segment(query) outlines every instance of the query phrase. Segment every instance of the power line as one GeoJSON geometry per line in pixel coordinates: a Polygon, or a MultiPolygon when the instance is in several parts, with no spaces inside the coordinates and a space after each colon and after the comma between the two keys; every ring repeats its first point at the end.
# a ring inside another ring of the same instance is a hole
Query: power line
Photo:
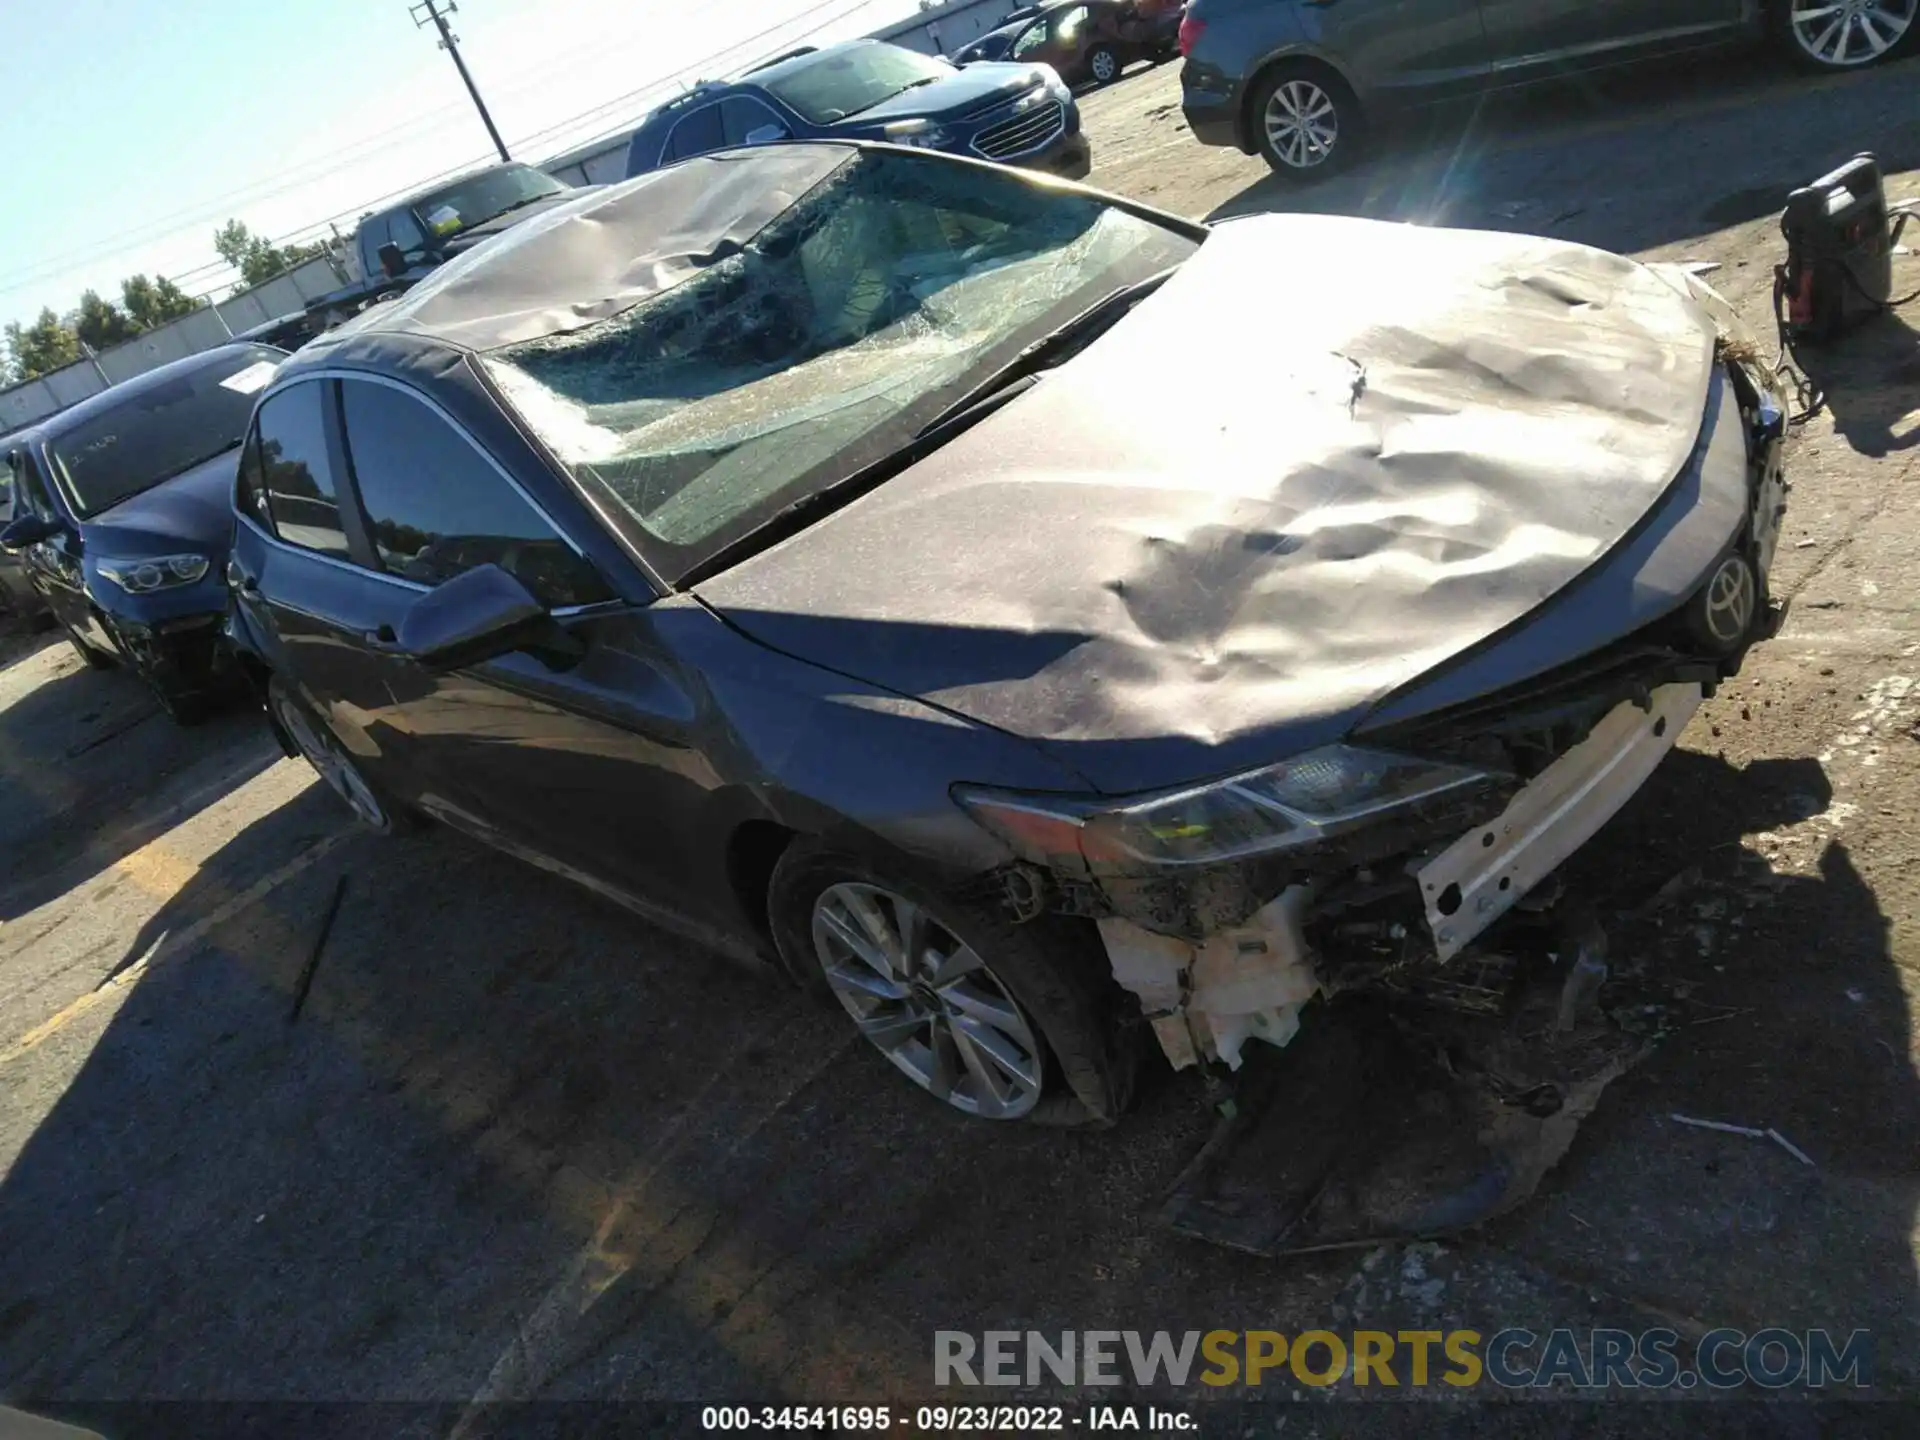
{"type": "MultiPolygon", "coordinates": [[[[90,250],[62,255],[59,259],[11,277],[0,277],[0,295],[85,264],[102,263],[132,252],[177,220],[177,229],[231,211],[243,202],[257,204],[319,181],[353,165],[367,150],[392,145],[393,131],[371,135],[279,175],[117,235],[90,250]],[[316,164],[324,166],[315,173],[302,174],[316,164]]],[[[876,3],[872,0],[858,0],[835,9],[832,0],[824,1],[752,34],[668,75],[530,134],[518,141],[523,150],[549,137],[569,132],[638,98],[674,88],[769,37],[807,23],[823,11],[833,10],[791,38],[805,39],[876,3]]],[[[316,235],[340,221],[352,220],[389,202],[485,163],[489,157],[476,156],[438,173],[284,233],[273,244],[302,243],[302,237],[316,235]]],[[[215,271],[238,272],[223,259],[214,259],[168,277],[178,284],[215,271]]],[[[405,121],[404,129],[433,128],[424,123],[458,110],[458,104],[445,104],[405,121]]],[[[625,122],[566,148],[579,149],[618,134],[625,122]]],[[[537,82],[529,74],[507,92],[520,94],[537,82]]],[[[545,74],[561,66],[557,57],[534,74],[545,74]]],[[[215,281],[212,289],[229,282],[215,281]]]]}

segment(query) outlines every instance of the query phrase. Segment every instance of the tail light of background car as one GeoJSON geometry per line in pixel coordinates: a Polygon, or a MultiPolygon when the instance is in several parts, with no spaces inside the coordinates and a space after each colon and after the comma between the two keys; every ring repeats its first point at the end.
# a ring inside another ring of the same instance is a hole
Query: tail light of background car
{"type": "Polygon", "coordinates": [[[1179,52],[1183,57],[1189,56],[1194,45],[1206,28],[1206,22],[1194,16],[1190,10],[1182,15],[1177,35],[1177,44],[1179,52]]]}

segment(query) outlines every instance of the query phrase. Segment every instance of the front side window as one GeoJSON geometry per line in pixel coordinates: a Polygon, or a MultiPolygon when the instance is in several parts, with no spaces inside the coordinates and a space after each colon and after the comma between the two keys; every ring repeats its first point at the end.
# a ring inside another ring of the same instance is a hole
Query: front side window
{"type": "Polygon", "coordinates": [[[262,403],[257,420],[259,455],[257,494],[262,498],[272,531],[287,543],[328,555],[347,557],[349,548],[339,512],[337,479],[328,451],[324,385],[331,382],[311,381],[291,385],[262,403]]]}
{"type": "MultiPolygon", "coordinates": [[[[443,239],[468,227],[481,224],[545,198],[565,192],[567,187],[529,165],[508,164],[459,180],[414,203],[413,209],[430,234],[443,239]]],[[[395,239],[404,249],[409,248],[396,232],[395,239]]]]}
{"type": "Polygon", "coordinates": [[[388,239],[408,257],[418,256],[426,247],[426,236],[410,212],[400,210],[390,217],[388,239]]]}
{"type": "Polygon", "coordinates": [[[240,447],[255,400],[286,354],[270,347],[249,345],[221,351],[208,363],[158,379],[144,376],[105,393],[120,400],[53,434],[47,448],[54,472],[77,516],[87,518],[240,447]]]}
{"type": "Polygon", "coordinates": [[[1021,59],[1044,46],[1048,39],[1048,25],[1043,21],[1034,24],[1021,34],[1012,47],[1011,52],[1013,58],[1021,59]]]}
{"type": "Polygon", "coordinates": [[[341,386],[342,416],[355,485],[379,561],[389,573],[433,587],[469,569],[491,562],[505,568],[550,608],[590,604],[613,596],[596,572],[462,434],[423,402],[389,386],[347,379],[341,386]]]}
{"type": "Polygon", "coordinates": [[[766,88],[810,123],[825,125],[861,113],[912,87],[931,83],[956,73],[949,62],[885,43],[871,43],[806,57],[765,76],[766,88]]]}
{"type": "Polygon", "coordinates": [[[1191,255],[1197,240],[1087,196],[1050,190],[1007,171],[960,165],[937,157],[874,151],[856,155],[739,249],[680,284],[584,330],[496,350],[483,362],[527,424],[579,479],[617,502],[658,548],[651,561],[669,580],[687,572],[780,509],[903,446],[944,407],[1030,345],[1124,286],[1160,273],[1191,255]]]}

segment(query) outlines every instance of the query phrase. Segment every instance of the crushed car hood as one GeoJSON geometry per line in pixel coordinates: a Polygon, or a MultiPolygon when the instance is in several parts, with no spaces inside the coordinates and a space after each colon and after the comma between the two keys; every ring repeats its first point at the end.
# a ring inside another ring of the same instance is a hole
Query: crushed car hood
{"type": "MultiPolygon", "coordinates": [[[[695,587],[700,597],[761,643],[1038,742],[1107,793],[1155,788],[1262,763],[1345,734],[1382,698],[1517,625],[1622,542],[1685,469],[1701,433],[1716,349],[1713,317],[1640,264],[1555,240],[1314,216],[1264,216],[1222,225],[1176,275],[1080,355],[919,465],[790,539],[695,587]]],[[[1569,637],[1567,660],[1618,636],[1621,616],[1594,615],[1590,632],[1569,637]]]]}

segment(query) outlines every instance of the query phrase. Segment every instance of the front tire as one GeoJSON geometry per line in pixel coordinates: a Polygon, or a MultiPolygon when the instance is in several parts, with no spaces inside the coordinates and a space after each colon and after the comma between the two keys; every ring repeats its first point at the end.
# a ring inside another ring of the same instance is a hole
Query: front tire
{"type": "Polygon", "coordinates": [[[388,799],[376,784],[366,776],[322,720],[296,696],[292,688],[276,674],[268,681],[267,704],[274,720],[325,783],[369,830],[389,837],[409,833],[417,827],[412,814],[388,799]]]}
{"type": "Polygon", "coordinates": [[[1104,86],[1112,83],[1119,78],[1122,68],[1122,64],[1118,53],[1113,47],[1103,44],[1095,47],[1089,53],[1087,59],[1088,73],[1095,86],[1104,86]]]}
{"type": "Polygon", "coordinates": [[[1270,72],[1254,91],[1248,113],[1248,128],[1257,151],[1280,178],[1302,183],[1328,177],[1350,166],[1363,141],[1363,123],[1359,105],[1345,85],[1321,68],[1301,65],[1283,65],[1270,72]]]}
{"type": "Polygon", "coordinates": [[[1911,44],[1920,14],[1920,0],[1776,0],[1774,10],[1777,39],[1791,60],[1806,69],[1830,73],[1861,69],[1896,55],[1911,44]]]}
{"type": "Polygon", "coordinates": [[[1018,926],[991,905],[962,901],[930,889],[900,869],[805,839],[794,842],[776,865],[769,889],[769,920],[784,965],[814,993],[837,1002],[868,1041],[914,1084],[958,1111],[977,1118],[1059,1124],[1114,1124],[1131,1100],[1138,1064],[1137,1028],[1124,1025],[1124,1009],[1091,926],[1049,916],[1018,926]]]}

